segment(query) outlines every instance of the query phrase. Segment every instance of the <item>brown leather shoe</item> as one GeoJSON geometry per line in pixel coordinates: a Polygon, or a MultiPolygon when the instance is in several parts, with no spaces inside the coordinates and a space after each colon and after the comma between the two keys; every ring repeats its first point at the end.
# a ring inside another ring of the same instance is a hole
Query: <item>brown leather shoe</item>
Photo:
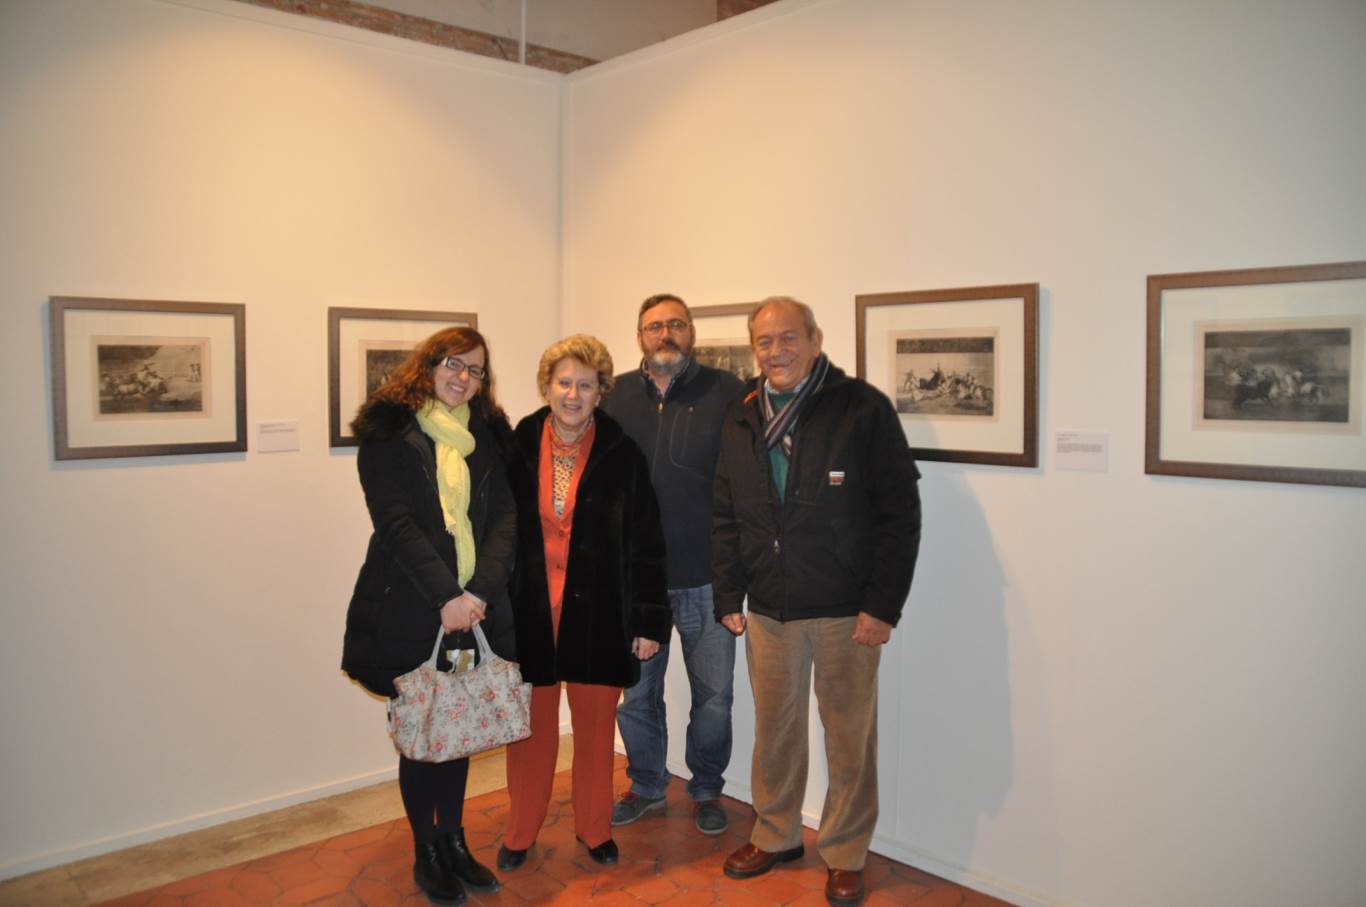
{"type": "Polygon", "coordinates": [[[804,855],[804,847],[800,845],[791,849],[773,853],[762,850],[750,843],[746,843],[727,857],[723,869],[725,875],[737,879],[751,878],[767,872],[779,863],[789,862],[801,859],[804,855]]]}
{"type": "Polygon", "coordinates": [[[865,894],[863,870],[849,870],[829,869],[825,893],[828,901],[833,905],[843,906],[860,904],[865,894]]]}

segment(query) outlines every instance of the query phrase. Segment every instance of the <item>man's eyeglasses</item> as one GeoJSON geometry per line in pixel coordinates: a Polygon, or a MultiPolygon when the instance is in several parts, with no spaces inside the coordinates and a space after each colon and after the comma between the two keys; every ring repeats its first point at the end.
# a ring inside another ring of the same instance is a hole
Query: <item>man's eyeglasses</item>
{"type": "Polygon", "coordinates": [[[667,321],[657,321],[648,323],[641,326],[640,331],[645,334],[650,335],[656,335],[661,333],[666,329],[674,333],[683,332],[689,325],[689,323],[678,319],[672,319],[667,321]]]}
{"type": "Polygon", "coordinates": [[[441,361],[441,365],[459,375],[463,372],[468,374],[470,378],[481,381],[488,375],[487,369],[477,365],[471,365],[454,356],[450,356],[441,361]]]}

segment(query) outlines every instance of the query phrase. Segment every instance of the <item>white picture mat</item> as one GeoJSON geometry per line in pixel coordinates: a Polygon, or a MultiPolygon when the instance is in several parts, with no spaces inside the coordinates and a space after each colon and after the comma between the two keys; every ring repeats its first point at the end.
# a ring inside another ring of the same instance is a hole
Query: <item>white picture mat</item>
{"type": "Polygon", "coordinates": [[[1355,432],[1288,431],[1285,422],[1268,422],[1266,430],[1258,430],[1252,422],[1240,425],[1238,431],[1199,430],[1193,388],[1197,382],[1197,323],[1224,321],[1239,325],[1258,319],[1366,318],[1366,279],[1169,289],[1162,292],[1160,380],[1161,414],[1159,457],[1163,460],[1257,466],[1288,466],[1323,469],[1366,469],[1366,437],[1360,429],[1366,340],[1354,330],[1350,390],[1355,432]]]}
{"type": "Polygon", "coordinates": [[[1025,385],[1024,335],[1026,306],[1023,297],[997,299],[935,302],[865,307],[865,376],[893,400],[896,389],[884,386],[891,368],[889,333],[908,330],[957,329],[968,331],[993,328],[997,331],[996,368],[1000,386],[994,390],[995,420],[941,416],[899,416],[911,447],[1016,454],[1024,453],[1025,385]]]}
{"type": "Polygon", "coordinates": [[[450,326],[470,326],[469,322],[461,320],[441,321],[399,319],[371,319],[342,317],[338,323],[339,370],[338,398],[340,417],[343,426],[347,426],[365,399],[365,373],[359,365],[361,361],[360,344],[364,341],[403,342],[411,348],[438,331],[450,326]]]}
{"type": "Polygon", "coordinates": [[[713,344],[719,341],[739,342],[749,345],[748,316],[745,312],[731,315],[700,315],[694,318],[695,334],[695,342],[701,344],[713,344]]]}
{"type": "Polygon", "coordinates": [[[70,448],[224,442],[237,440],[237,401],[235,329],[236,320],[232,314],[81,309],[66,309],[63,317],[66,393],[67,443],[70,448]],[[114,420],[96,420],[91,417],[98,407],[93,338],[113,335],[121,337],[144,337],[164,339],[180,336],[208,339],[211,350],[206,386],[213,391],[209,414],[202,418],[166,419],[150,413],[147,419],[131,417],[114,420]]]}

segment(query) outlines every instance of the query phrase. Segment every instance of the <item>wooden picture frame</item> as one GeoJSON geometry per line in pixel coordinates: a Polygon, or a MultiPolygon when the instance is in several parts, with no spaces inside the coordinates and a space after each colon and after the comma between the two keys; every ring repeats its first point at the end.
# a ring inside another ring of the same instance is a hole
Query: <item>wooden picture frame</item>
{"type": "Polygon", "coordinates": [[[1366,391],[1366,261],[1342,263],[1151,275],[1147,280],[1145,474],[1366,487],[1366,433],[1361,412],[1366,391]]]}
{"type": "Polygon", "coordinates": [[[857,295],[855,308],[857,375],[885,392],[897,410],[916,459],[1032,468],[1038,465],[1038,284],[1002,285],[857,295]]]}
{"type": "Polygon", "coordinates": [[[49,297],[49,318],[54,457],[57,461],[235,452],[247,450],[246,423],[245,305],[239,304],[73,297],[49,297]]]}
{"type": "Polygon", "coordinates": [[[477,329],[477,314],[468,312],[366,308],[328,307],[328,371],[329,447],[356,447],[357,439],[345,428],[351,417],[383,377],[383,368],[397,364],[420,342],[443,327],[461,326],[477,329]]]}
{"type": "Polygon", "coordinates": [[[749,315],[759,303],[755,302],[690,307],[695,331],[694,358],[702,364],[729,371],[746,383],[755,377],[758,371],[749,339],[747,321],[749,315]]]}

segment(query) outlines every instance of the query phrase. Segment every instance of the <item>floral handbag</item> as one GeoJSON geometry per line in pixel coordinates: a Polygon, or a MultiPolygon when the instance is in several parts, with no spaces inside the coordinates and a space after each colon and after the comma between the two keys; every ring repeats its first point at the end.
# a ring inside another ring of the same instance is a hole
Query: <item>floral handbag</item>
{"type": "Polygon", "coordinates": [[[479,654],[478,665],[464,672],[439,671],[436,666],[444,631],[439,629],[430,659],[412,671],[395,678],[394,685],[399,695],[388,703],[388,728],[398,751],[412,761],[443,762],[459,759],[530,736],[530,714],[531,684],[523,682],[517,665],[495,655],[480,627],[476,623],[473,630],[479,654]]]}

